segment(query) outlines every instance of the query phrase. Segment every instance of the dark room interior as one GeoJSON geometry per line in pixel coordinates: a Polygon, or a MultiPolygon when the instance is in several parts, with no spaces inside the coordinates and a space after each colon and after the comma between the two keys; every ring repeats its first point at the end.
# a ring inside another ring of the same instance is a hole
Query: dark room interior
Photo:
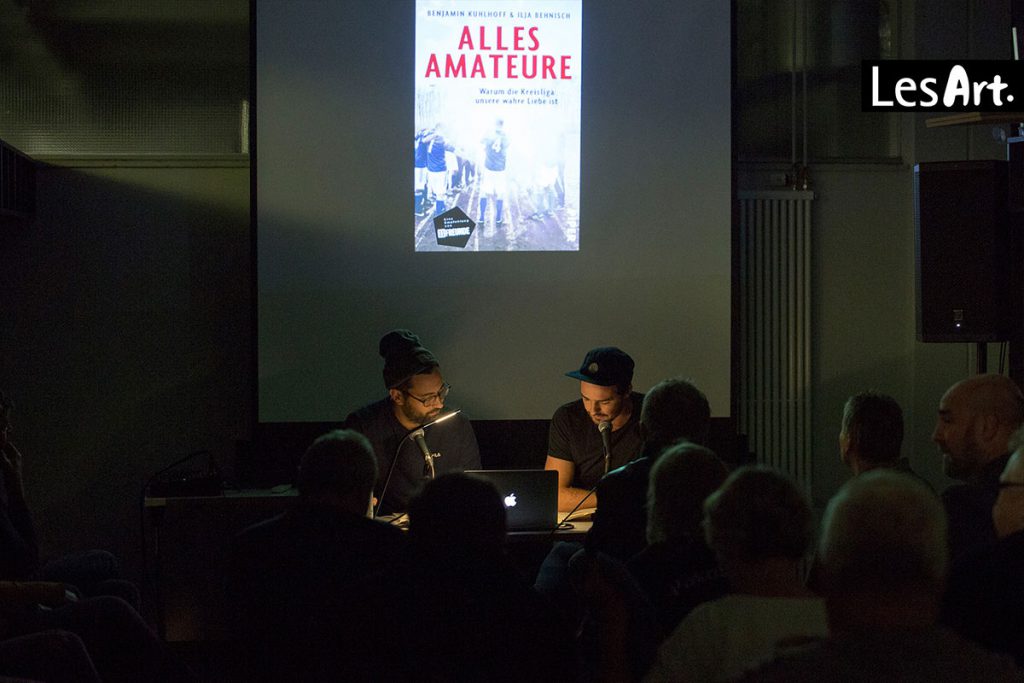
{"type": "MultiPolygon", "coordinates": [[[[143,615],[204,677],[228,681],[213,653],[225,636],[219,588],[203,584],[224,562],[226,540],[248,525],[284,509],[288,497],[225,502],[219,490],[286,486],[306,445],[363,403],[364,394],[338,385],[334,368],[308,385],[336,407],[302,421],[260,420],[259,309],[253,203],[254,52],[252,12],[263,0],[0,0],[0,141],[8,190],[0,206],[0,391],[13,402],[10,437],[24,455],[25,486],[43,556],[100,547],[121,559],[124,575],[142,587],[143,615]],[[144,504],[146,483],[179,480],[190,497],[214,480],[211,499],[157,510],[144,504]]],[[[991,343],[919,340],[915,286],[915,164],[1007,160],[1008,140],[1021,133],[1009,120],[933,126],[930,114],[861,112],[861,59],[1011,59],[1014,3],[958,0],[732,0],[730,377],[713,400],[713,444],[729,464],[756,462],[780,468],[802,488],[818,518],[849,474],[836,445],[844,402],[853,393],[871,389],[893,396],[904,409],[904,455],[936,491],[950,485],[932,437],[938,403],[948,387],[982,368],[1005,374],[1021,352],[1005,340],[1022,335],[1016,327],[991,343]],[[754,256],[756,230],[779,218],[780,209],[803,235],[754,256]],[[781,296],[753,265],[762,256],[791,277],[781,296]]],[[[489,398],[467,393],[467,414],[478,397],[477,434],[485,469],[543,467],[549,417],[560,401],[576,398],[567,379],[546,370],[539,406],[506,414],[489,398]]],[[[603,339],[577,338],[569,328],[559,333],[573,362],[603,339]]],[[[387,329],[416,326],[377,310],[381,328],[363,332],[374,340],[387,329]]],[[[366,358],[366,374],[378,381],[379,359],[371,348],[344,350],[366,358]]],[[[643,392],[664,376],[648,366],[635,389],[643,392]]],[[[455,358],[459,332],[453,329],[437,355],[455,358]]],[[[1019,286],[996,296],[1020,305],[1019,286]]],[[[481,332],[466,320],[466,337],[481,332]]],[[[638,347],[647,332],[630,332],[638,347]]],[[[523,562],[540,562],[524,550],[523,562]]]]}

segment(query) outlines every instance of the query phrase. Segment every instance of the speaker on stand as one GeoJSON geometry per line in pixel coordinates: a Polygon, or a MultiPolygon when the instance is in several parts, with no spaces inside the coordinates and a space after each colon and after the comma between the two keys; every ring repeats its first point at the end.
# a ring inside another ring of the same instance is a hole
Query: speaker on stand
{"type": "Polygon", "coordinates": [[[1012,226],[1009,187],[1010,164],[1003,160],[922,163],[915,166],[914,188],[915,200],[915,274],[917,338],[923,342],[978,342],[978,372],[986,371],[986,343],[1007,341],[1019,331],[1021,300],[1017,235],[1012,226]]]}

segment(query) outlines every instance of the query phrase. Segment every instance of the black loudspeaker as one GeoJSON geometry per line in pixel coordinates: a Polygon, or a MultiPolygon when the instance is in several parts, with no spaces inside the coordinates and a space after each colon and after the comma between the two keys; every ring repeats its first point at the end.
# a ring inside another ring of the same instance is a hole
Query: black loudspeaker
{"type": "Polygon", "coordinates": [[[1010,291],[1012,255],[1008,203],[1008,164],[1004,161],[963,161],[919,164],[915,166],[915,280],[917,311],[917,338],[923,342],[986,342],[1006,340],[1015,327],[1016,295],[1010,291]]]}

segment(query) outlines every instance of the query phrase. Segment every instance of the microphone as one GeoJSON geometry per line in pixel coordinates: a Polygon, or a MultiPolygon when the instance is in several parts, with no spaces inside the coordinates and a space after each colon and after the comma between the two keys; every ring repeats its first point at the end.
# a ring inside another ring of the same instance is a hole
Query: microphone
{"type": "Polygon", "coordinates": [[[612,423],[609,421],[603,421],[598,424],[598,428],[601,435],[604,452],[604,474],[608,473],[610,465],[611,451],[610,434],[612,430],[612,423]]]}
{"type": "Polygon", "coordinates": [[[413,439],[420,449],[424,457],[425,468],[428,478],[433,479],[435,478],[433,455],[430,451],[425,441],[425,434],[424,429],[422,427],[413,431],[408,437],[413,439]]]}
{"type": "Polygon", "coordinates": [[[414,440],[420,449],[424,457],[425,471],[426,475],[430,480],[435,478],[434,458],[440,455],[431,453],[425,441],[425,429],[440,423],[453,417],[462,411],[457,409],[438,417],[410,433],[406,437],[414,440]]]}

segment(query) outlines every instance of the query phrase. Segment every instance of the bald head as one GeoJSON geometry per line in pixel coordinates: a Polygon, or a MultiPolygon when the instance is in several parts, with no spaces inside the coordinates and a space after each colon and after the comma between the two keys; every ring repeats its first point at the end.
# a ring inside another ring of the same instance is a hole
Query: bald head
{"type": "Polygon", "coordinates": [[[975,476],[990,462],[1002,456],[1007,452],[1010,437],[1024,421],[1024,397],[1014,382],[1003,375],[986,374],[971,377],[955,384],[945,393],[940,402],[938,420],[932,438],[942,451],[944,468],[947,475],[956,479],[967,480],[975,476]]]}
{"type": "Polygon", "coordinates": [[[1024,398],[1016,384],[1008,377],[996,374],[974,375],[954,385],[947,393],[959,393],[963,395],[970,409],[979,414],[994,416],[1004,424],[1014,426],[1014,431],[1020,424],[1024,415],[1024,398]]]}

